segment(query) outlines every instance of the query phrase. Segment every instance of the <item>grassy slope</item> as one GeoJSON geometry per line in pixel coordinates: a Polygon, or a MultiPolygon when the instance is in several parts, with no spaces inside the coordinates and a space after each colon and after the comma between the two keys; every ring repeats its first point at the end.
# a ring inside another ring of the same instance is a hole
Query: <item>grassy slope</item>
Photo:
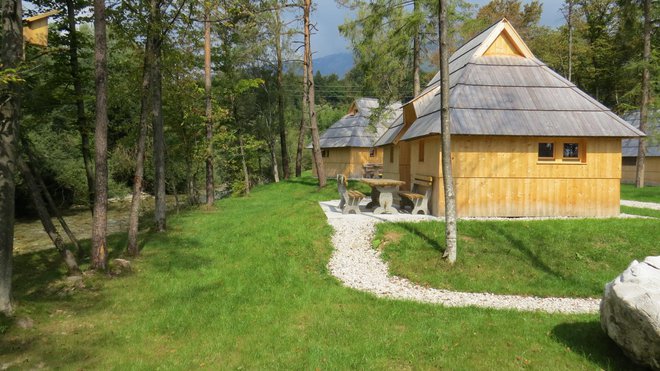
{"type": "Polygon", "coordinates": [[[528,221],[460,221],[458,225],[459,237],[459,258],[453,268],[439,258],[444,248],[444,224],[437,222],[391,225],[380,225],[377,240],[385,241],[384,256],[389,260],[392,272],[417,282],[435,287],[475,292],[484,291],[507,294],[521,294],[545,296],[564,296],[601,297],[604,283],[613,279],[634,259],[643,259],[646,255],[657,255],[660,236],[660,221],[653,219],[591,219],[567,220],[528,221]]]}
{"type": "MultiPolygon", "coordinates": [[[[142,257],[134,261],[134,274],[119,278],[86,280],[87,289],[66,296],[56,289],[43,289],[57,276],[51,251],[16,257],[15,296],[19,304],[17,318],[28,316],[34,320],[35,327],[25,330],[3,319],[0,325],[0,365],[10,363],[19,368],[43,367],[73,369],[115,369],[252,368],[340,369],[344,368],[499,369],[539,368],[546,369],[620,369],[633,367],[600,329],[597,316],[570,316],[475,309],[449,309],[437,306],[382,300],[343,287],[325,271],[330,252],[330,230],[316,201],[336,197],[333,188],[317,193],[310,179],[258,188],[249,198],[222,200],[215,212],[194,211],[170,219],[168,233],[147,236],[142,257]]],[[[113,240],[119,248],[124,244],[122,235],[113,240]]]]}
{"type": "Polygon", "coordinates": [[[634,185],[630,184],[621,184],[621,200],[631,200],[649,202],[653,202],[660,203],[660,186],[648,186],[643,188],[637,189],[634,185]]]}

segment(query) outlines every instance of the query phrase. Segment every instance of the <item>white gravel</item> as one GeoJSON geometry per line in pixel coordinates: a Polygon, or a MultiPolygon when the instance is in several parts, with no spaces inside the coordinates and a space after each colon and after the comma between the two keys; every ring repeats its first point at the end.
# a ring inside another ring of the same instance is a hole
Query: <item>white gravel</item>
{"type": "Polygon", "coordinates": [[[649,202],[645,202],[626,200],[621,200],[620,203],[623,206],[652,209],[656,210],[660,210],[660,203],[649,202]]]}
{"type": "Polygon", "coordinates": [[[342,215],[338,208],[339,200],[319,203],[328,217],[328,221],[335,231],[332,240],[335,249],[328,265],[330,272],[347,286],[359,290],[372,293],[379,297],[439,304],[450,307],[466,307],[470,306],[500,309],[511,309],[523,311],[541,311],[551,313],[597,313],[599,309],[600,299],[567,298],[546,298],[512,295],[499,295],[488,293],[468,293],[422,287],[400,277],[389,275],[387,264],[381,258],[379,252],[370,246],[375,232],[375,226],[378,222],[437,220],[436,217],[406,214],[392,215],[374,215],[370,212],[359,215],[342,215]]]}

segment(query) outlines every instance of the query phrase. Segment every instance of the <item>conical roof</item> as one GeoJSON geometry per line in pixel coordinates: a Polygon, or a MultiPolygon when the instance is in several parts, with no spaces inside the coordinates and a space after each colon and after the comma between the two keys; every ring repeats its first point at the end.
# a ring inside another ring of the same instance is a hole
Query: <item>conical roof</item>
{"type": "Polygon", "coordinates": [[[347,114],[327,129],[320,137],[320,142],[321,148],[364,147],[373,147],[375,140],[383,134],[387,129],[386,123],[390,122],[392,118],[400,113],[402,105],[398,102],[387,107],[384,112],[380,113],[380,117],[377,123],[370,125],[370,119],[373,111],[379,107],[378,100],[373,98],[358,98],[351,106],[347,114]]]}
{"type": "MultiPolygon", "coordinates": [[[[505,18],[480,33],[457,50],[450,58],[450,107],[452,134],[477,135],[549,136],[604,137],[637,137],[643,134],[570,82],[553,71],[535,57],[505,18]]],[[[400,139],[407,140],[441,133],[440,126],[440,110],[439,75],[435,76],[420,97],[434,90],[433,96],[419,111],[418,118],[400,139]]],[[[391,139],[393,133],[387,133],[391,139]]]]}

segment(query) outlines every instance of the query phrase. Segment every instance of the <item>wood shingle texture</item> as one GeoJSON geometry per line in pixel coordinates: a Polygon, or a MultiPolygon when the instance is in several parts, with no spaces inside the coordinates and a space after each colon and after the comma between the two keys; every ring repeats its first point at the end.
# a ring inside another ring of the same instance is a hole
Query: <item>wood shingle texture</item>
{"type": "MultiPolygon", "coordinates": [[[[507,20],[503,19],[480,33],[457,50],[450,58],[450,114],[452,138],[452,164],[456,186],[458,215],[463,217],[496,216],[618,216],[621,169],[621,139],[643,136],[641,132],[549,68],[535,57],[507,20]]],[[[437,74],[420,95],[404,105],[403,114],[375,144],[385,148],[384,173],[393,178],[410,179],[411,174],[433,176],[433,182],[430,206],[432,215],[441,215],[444,211],[440,157],[441,147],[439,79],[437,74]]]]}
{"type": "Polygon", "coordinates": [[[324,131],[320,137],[320,144],[323,151],[323,160],[327,178],[336,177],[339,173],[352,178],[358,178],[363,176],[364,164],[383,164],[382,150],[374,149],[374,143],[387,129],[386,125],[401,112],[401,103],[395,103],[380,110],[378,100],[373,98],[359,98],[354,101],[349,109],[347,114],[324,131]],[[378,109],[378,120],[372,120],[372,114],[378,109]]]}

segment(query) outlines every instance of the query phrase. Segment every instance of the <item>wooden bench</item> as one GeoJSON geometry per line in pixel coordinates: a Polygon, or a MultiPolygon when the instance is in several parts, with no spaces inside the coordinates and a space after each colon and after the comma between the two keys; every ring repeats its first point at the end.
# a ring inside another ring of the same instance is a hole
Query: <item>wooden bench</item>
{"type": "Polygon", "coordinates": [[[360,214],[359,203],[365,198],[364,194],[356,190],[347,190],[347,180],[345,176],[339,173],[337,176],[338,191],[340,195],[340,202],[339,206],[343,214],[348,214],[353,210],[356,214],[360,214]]]}
{"type": "Polygon", "coordinates": [[[429,215],[428,204],[432,191],[432,185],[433,179],[431,176],[415,175],[412,182],[412,188],[410,192],[403,191],[397,192],[401,198],[401,207],[410,206],[412,207],[411,215],[417,214],[421,212],[426,215],[429,215]]]}

